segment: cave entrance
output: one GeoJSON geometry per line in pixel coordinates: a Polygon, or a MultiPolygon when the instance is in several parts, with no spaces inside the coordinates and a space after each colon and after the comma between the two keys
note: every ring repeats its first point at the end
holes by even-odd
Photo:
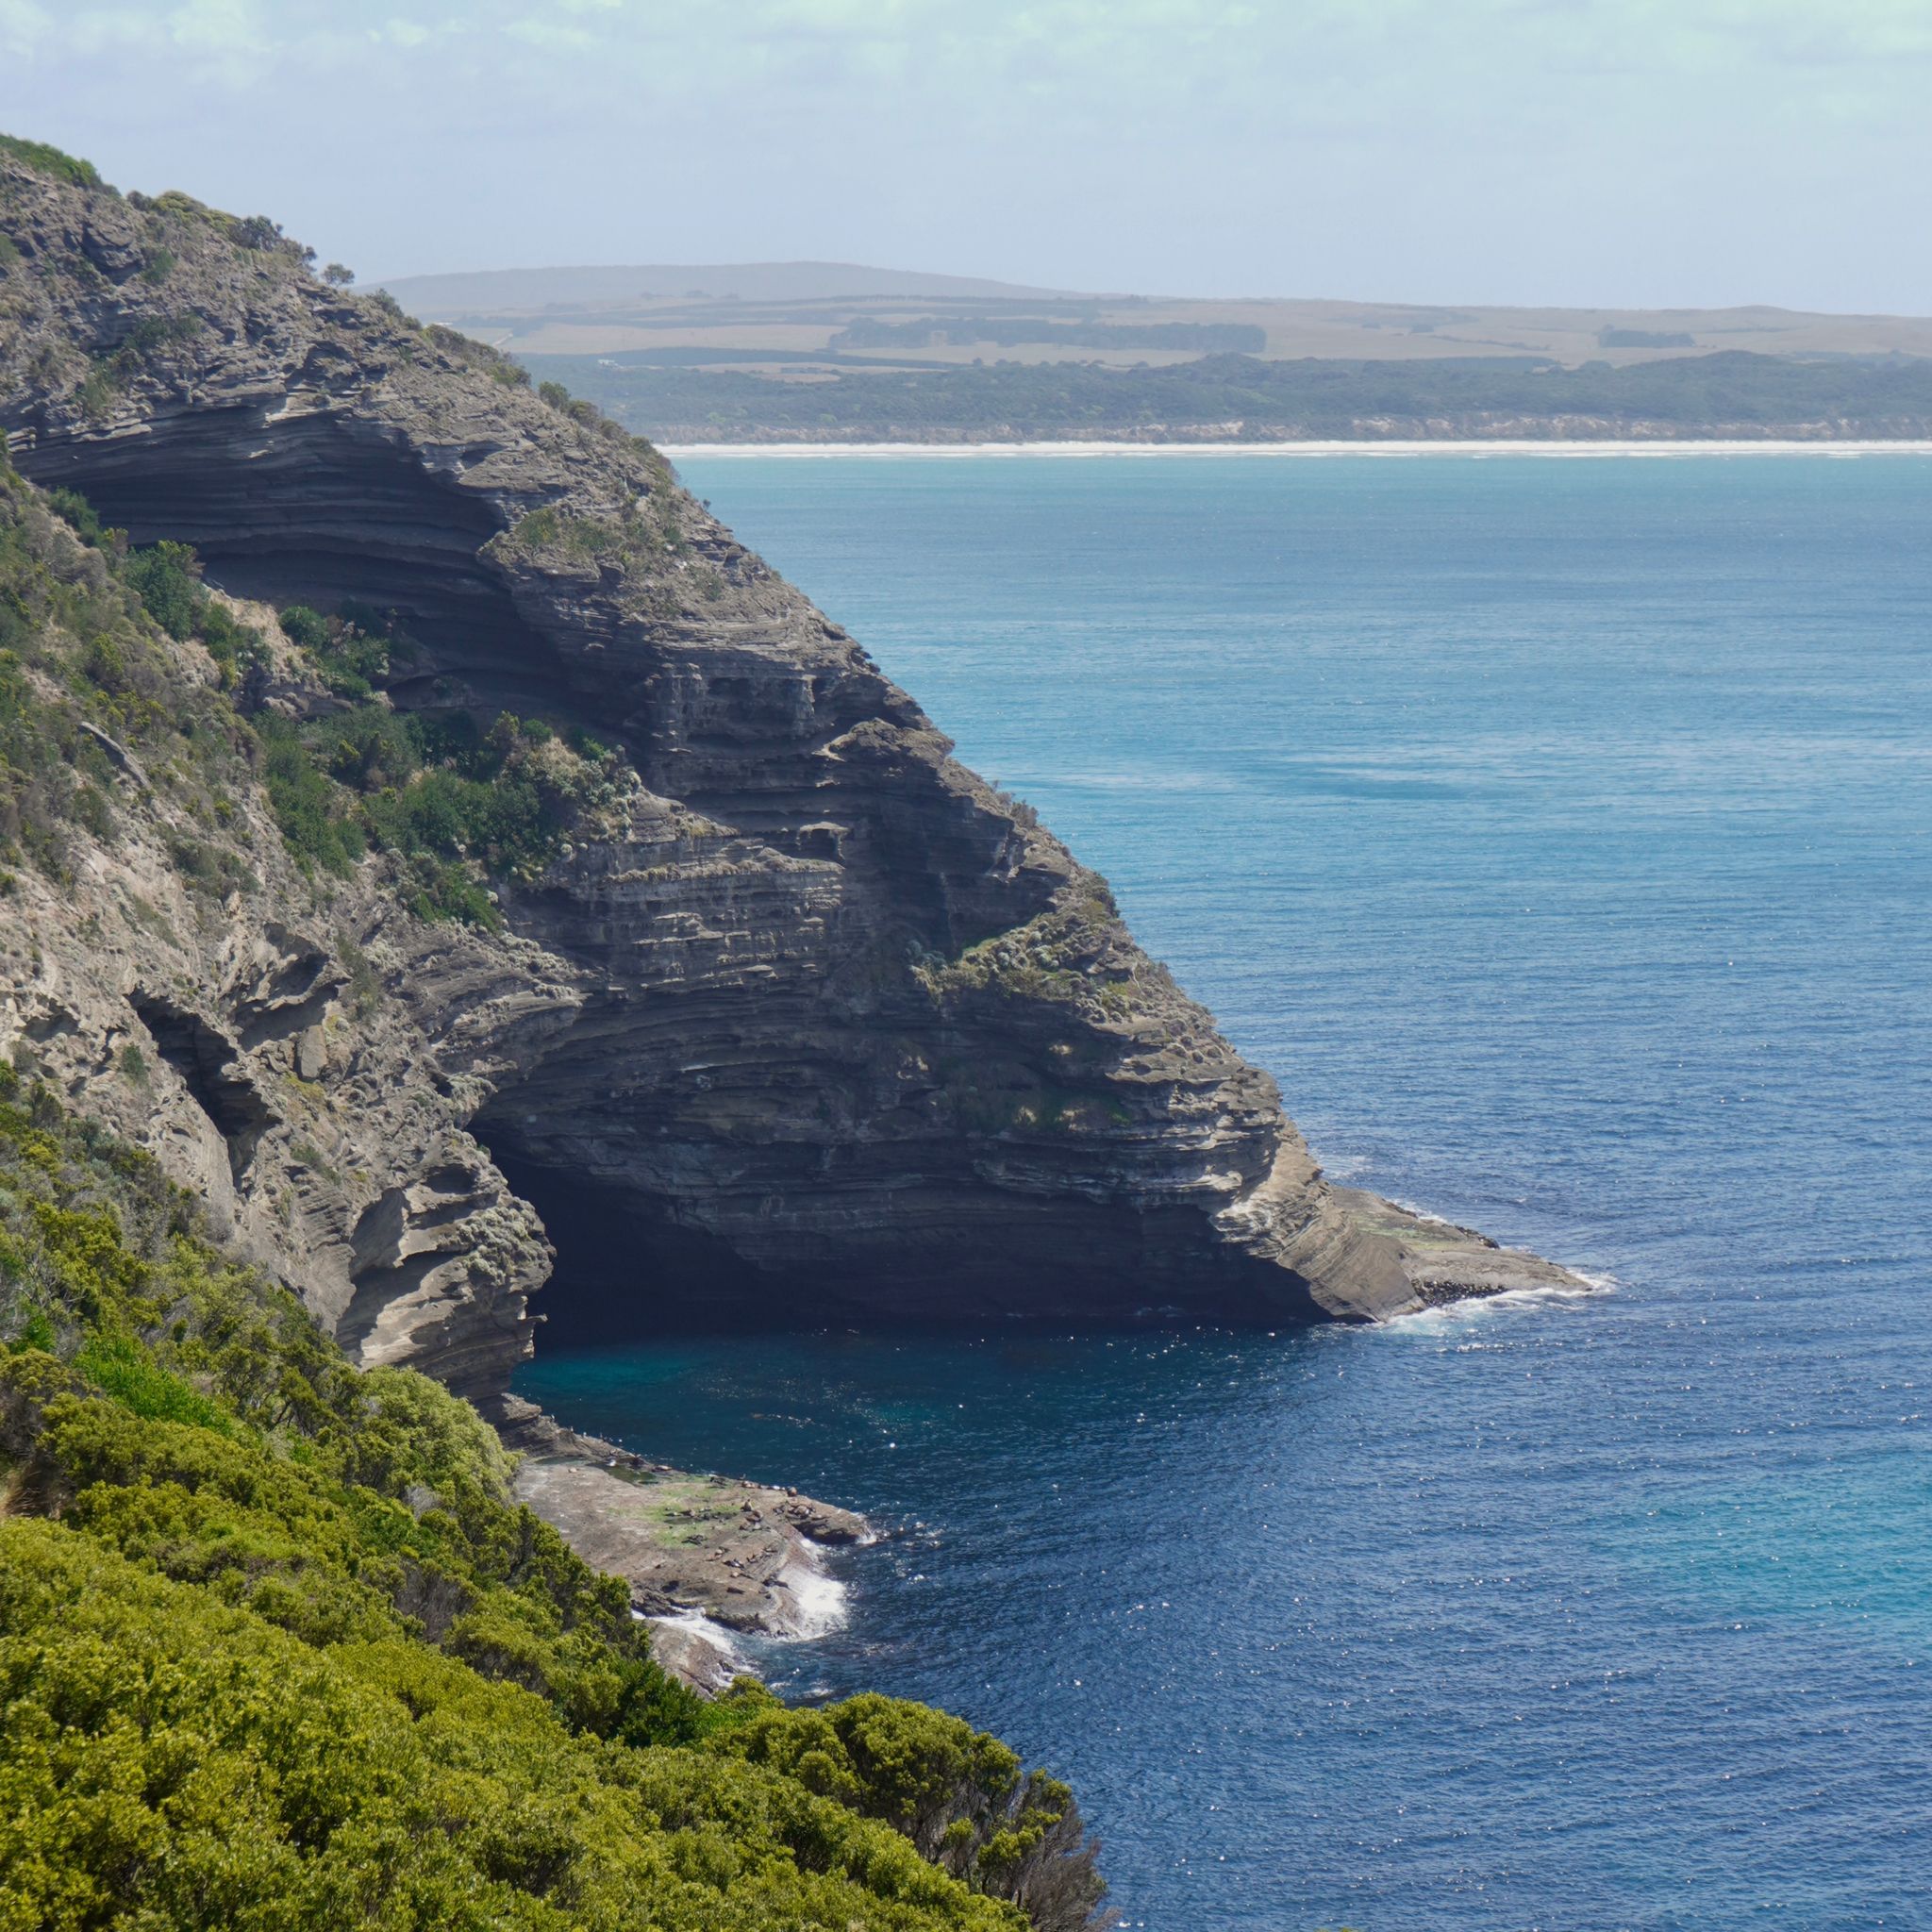
{"type": "Polygon", "coordinates": [[[514,1191],[537,1209],[558,1255],[550,1279],[531,1303],[537,1355],[674,1337],[787,1331],[821,1326],[853,1311],[834,1282],[801,1270],[778,1275],[747,1262],[721,1240],[679,1226],[653,1205],[521,1157],[513,1147],[491,1143],[488,1150],[514,1191]]]}

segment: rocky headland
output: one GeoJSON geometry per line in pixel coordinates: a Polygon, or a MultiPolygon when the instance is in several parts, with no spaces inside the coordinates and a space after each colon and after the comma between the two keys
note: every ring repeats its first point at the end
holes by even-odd
{"type": "MultiPolygon", "coordinates": [[[[92,804],[63,821],[58,856],[29,863],[16,825],[0,914],[0,1050],[156,1156],[364,1362],[419,1366],[476,1403],[533,1461],[531,1497],[651,1599],[727,1609],[717,1590],[598,1541],[630,1507],[662,1511],[667,1496],[574,1453],[508,1387],[547,1298],[575,1334],[721,1321],[904,1323],[1370,1320],[1572,1276],[1549,1263],[1326,1181],[1264,1074],[1132,940],[1106,887],[1019,804],[986,786],[857,642],[731,537],[647,447],[475,341],[326,282],[268,222],[226,216],[181,194],[126,195],[0,150],[0,424],[12,471],[6,514],[53,580],[106,596],[112,571],[41,492],[72,492],[132,545],[192,544],[227,623],[258,640],[242,675],[190,625],[154,632],[158,689],[93,713],[42,678],[92,804]],[[575,744],[598,789],[514,865],[484,843],[449,861],[477,882],[466,917],[426,903],[382,848],[331,869],[297,848],[248,718],[308,727],[345,705],[275,613],[348,607],[381,611],[411,648],[367,702],[399,716],[501,727],[531,772],[575,744]],[[175,735],[135,741],[159,708],[175,735]]],[[[786,1508],[732,1492],[746,1547],[713,1563],[750,1599],[773,1595],[786,1508]]]]}

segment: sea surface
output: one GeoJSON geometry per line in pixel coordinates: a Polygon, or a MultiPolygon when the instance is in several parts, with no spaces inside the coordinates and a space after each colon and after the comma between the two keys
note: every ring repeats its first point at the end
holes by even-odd
{"type": "Polygon", "coordinates": [[[1611,1284],[1596,1295],[1469,1307],[1373,1330],[902,1341],[845,1336],[690,1341],[539,1359],[519,1386],[564,1416],[668,1459],[799,1485],[906,1531],[845,1560],[846,1627],[763,1658],[790,1695],[878,1688],[951,1707],[1074,1781],[1128,1924],[1185,1932],[1932,1927],[1932,458],[946,460],[691,458],[688,482],[914,691],[971,763],[1025,797],[1114,884],[1126,915],[1281,1087],[1329,1171],[1545,1252],[1611,1284]]]}

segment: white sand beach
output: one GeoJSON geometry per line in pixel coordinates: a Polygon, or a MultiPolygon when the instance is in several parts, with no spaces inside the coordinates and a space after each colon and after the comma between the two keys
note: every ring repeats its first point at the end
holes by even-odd
{"type": "Polygon", "coordinates": [[[659,445],[669,458],[899,457],[950,458],[1002,457],[1077,458],[1427,457],[1497,458],[1524,456],[1569,458],[1804,456],[1845,458],[1874,456],[1932,456],[1932,441],[1852,441],[1708,440],[1669,441],[1341,441],[1238,443],[1076,441],[950,443],[895,442],[717,442],[659,445]]]}

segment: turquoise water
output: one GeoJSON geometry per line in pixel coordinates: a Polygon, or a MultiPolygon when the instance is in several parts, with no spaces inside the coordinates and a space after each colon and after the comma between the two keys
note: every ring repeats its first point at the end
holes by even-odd
{"type": "Polygon", "coordinates": [[[684,464],[691,487],[874,650],[982,770],[1027,797],[1113,884],[1138,931],[1273,1072],[1329,1168],[1615,1280],[1601,1296],[1440,1314],[1380,1331],[899,1343],[847,1336],[673,1344],[538,1362],[520,1386],[563,1414],[668,1457],[797,1483],[906,1528],[848,1562],[849,1626],[768,1662],[801,1695],[874,1686],[949,1705],[1075,1779],[1129,1923],[1173,1931],[1932,1925],[1932,460],[730,459],[684,464]]]}

